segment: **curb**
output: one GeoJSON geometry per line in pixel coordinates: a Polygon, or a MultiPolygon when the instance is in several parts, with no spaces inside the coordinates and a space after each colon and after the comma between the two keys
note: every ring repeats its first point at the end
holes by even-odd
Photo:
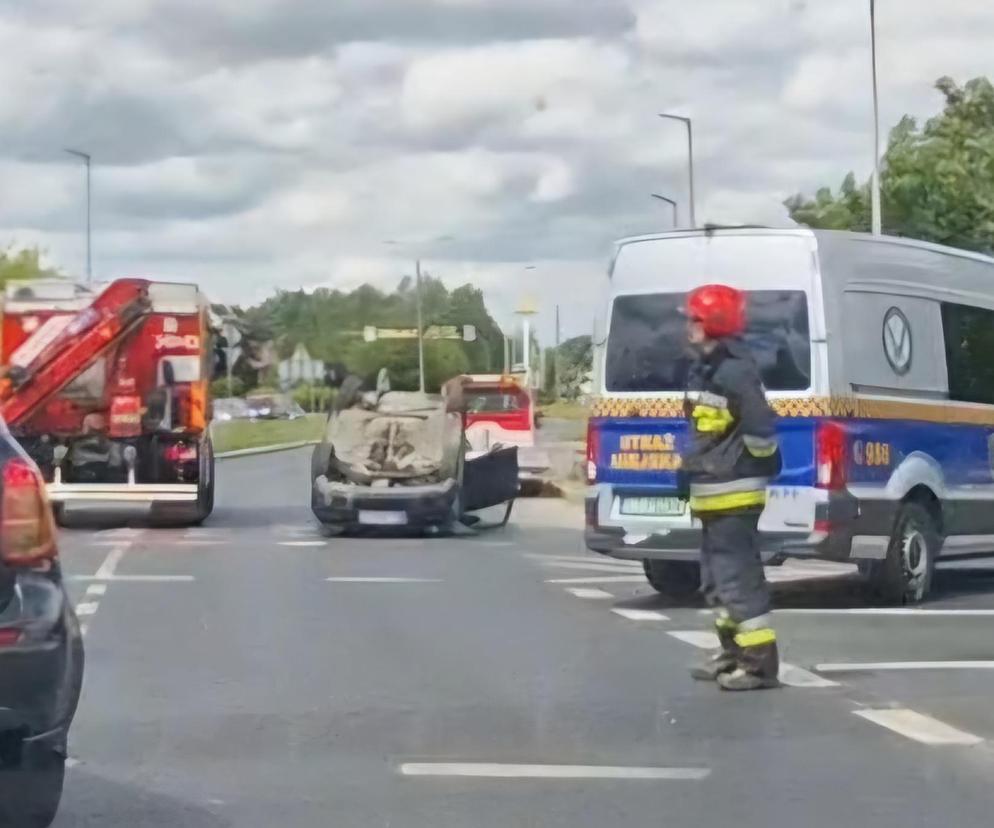
{"type": "Polygon", "coordinates": [[[321,441],[313,440],[308,441],[300,441],[262,446],[223,452],[215,454],[215,459],[217,460],[242,457],[296,449],[308,446],[316,445],[321,441]]]}

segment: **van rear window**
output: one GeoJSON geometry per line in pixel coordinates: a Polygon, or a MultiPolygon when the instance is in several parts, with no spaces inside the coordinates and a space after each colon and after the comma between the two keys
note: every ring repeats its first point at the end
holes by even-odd
{"type": "MultiPolygon", "coordinates": [[[[687,372],[692,360],[686,340],[686,321],[682,313],[687,293],[657,293],[620,296],[614,298],[607,347],[605,373],[606,390],[617,392],[681,391],[685,389],[687,372]]],[[[745,339],[760,369],[767,390],[806,390],[810,385],[810,341],[806,294],[802,291],[748,291],[748,321],[745,339]]]]}

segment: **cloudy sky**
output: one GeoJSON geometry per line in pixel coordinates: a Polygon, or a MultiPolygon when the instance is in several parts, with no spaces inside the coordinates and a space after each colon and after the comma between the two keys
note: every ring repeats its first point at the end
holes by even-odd
{"type": "MultiPolygon", "coordinates": [[[[676,198],[686,216],[685,138],[680,125],[654,117],[660,110],[689,115],[694,121],[699,221],[789,223],[780,202],[793,192],[839,181],[848,169],[869,173],[872,143],[867,0],[0,0],[0,244],[40,244],[52,263],[75,275],[85,270],[83,172],[63,148],[82,148],[94,156],[94,268],[97,279],[129,274],[198,281],[219,301],[251,303],[280,287],[394,285],[416,255],[447,282],[479,284],[502,322],[524,295],[538,300],[548,338],[554,304],[560,302],[565,335],[588,330],[593,296],[616,237],[669,226],[669,206],[650,200],[652,190],[676,198]]],[[[931,83],[945,73],[959,80],[994,72],[994,5],[987,0],[877,0],[882,126],[889,127],[905,112],[927,117],[940,105],[931,83]]]]}

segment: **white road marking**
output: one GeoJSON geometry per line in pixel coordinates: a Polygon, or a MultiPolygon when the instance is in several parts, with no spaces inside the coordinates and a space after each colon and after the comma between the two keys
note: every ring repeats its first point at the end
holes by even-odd
{"type": "Polygon", "coordinates": [[[842,615],[865,616],[900,616],[945,617],[994,616],[994,609],[920,609],[904,607],[866,607],[861,608],[814,609],[800,608],[778,609],[774,610],[774,614],[791,615],[842,615]]]}
{"type": "Polygon", "coordinates": [[[86,601],[77,603],[75,610],[76,616],[81,617],[90,616],[94,615],[99,607],[99,602],[94,601],[90,602],[84,602],[86,601]]]}
{"type": "Polygon", "coordinates": [[[311,547],[326,546],[328,542],[321,540],[312,540],[308,541],[282,541],[277,545],[289,547],[311,547]]]}
{"type": "Polygon", "coordinates": [[[65,767],[68,769],[78,766],[80,764],[80,760],[71,756],[66,758],[65,763],[65,767]]]}
{"type": "Polygon", "coordinates": [[[590,584],[613,583],[647,583],[643,574],[638,576],[613,576],[591,577],[585,577],[554,579],[545,580],[545,583],[552,584],[590,584]]]}
{"type": "Polygon", "coordinates": [[[612,608],[612,612],[624,618],[634,621],[668,621],[669,617],[657,611],[651,610],[624,608],[612,608]]]}
{"type": "MultiPolygon", "coordinates": [[[[840,686],[837,682],[822,677],[808,670],[783,661],[780,665],[778,677],[782,684],[797,688],[822,688],[840,686]]],[[[719,641],[716,634],[706,631],[690,630],[692,631],[668,631],[669,635],[683,642],[702,649],[713,650],[719,648],[719,641]]]]}
{"type": "Polygon", "coordinates": [[[608,600],[614,598],[613,594],[604,590],[593,588],[567,588],[566,591],[575,597],[583,599],[598,600],[608,600]]]}
{"type": "Polygon", "coordinates": [[[947,661],[874,662],[836,663],[824,663],[815,665],[815,669],[820,672],[878,671],[895,670],[961,670],[976,669],[989,670],[994,669],[994,661],[988,660],[950,660],[947,661]]]}
{"type": "Polygon", "coordinates": [[[78,575],[70,576],[70,580],[85,582],[94,581],[119,582],[128,582],[139,583],[143,582],[154,583],[191,582],[195,580],[195,577],[191,575],[116,575],[108,577],[78,575]]]}
{"type": "Polygon", "coordinates": [[[778,677],[782,684],[797,688],[817,688],[838,687],[839,683],[820,676],[804,668],[785,662],[780,662],[778,677]]]}
{"type": "Polygon", "coordinates": [[[130,544],[125,543],[114,547],[109,552],[95,574],[95,579],[108,579],[114,576],[118,565],[128,550],[130,544]]]}
{"type": "Polygon", "coordinates": [[[960,730],[931,717],[923,715],[906,708],[866,709],[852,711],[855,715],[900,734],[910,739],[929,745],[978,745],[984,740],[973,734],[960,730]]]}
{"type": "Polygon", "coordinates": [[[340,583],[385,583],[389,584],[406,583],[436,583],[441,582],[441,579],[410,577],[328,577],[325,581],[340,583]]]}
{"type": "Polygon", "coordinates": [[[544,563],[559,562],[571,562],[585,564],[599,564],[624,568],[635,568],[641,571],[643,564],[639,561],[632,561],[620,559],[612,559],[601,556],[592,556],[550,555],[535,553],[527,553],[524,557],[544,563]]]}
{"type": "Polygon", "coordinates": [[[88,586],[86,590],[86,596],[103,596],[106,592],[106,584],[100,583],[93,583],[88,586]]]}
{"type": "Polygon", "coordinates": [[[627,566],[621,567],[607,563],[590,562],[586,563],[577,563],[558,561],[549,561],[541,564],[548,568],[556,568],[582,570],[586,571],[616,573],[632,572],[634,568],[627,566]]]}
{"type": "Polygon", "coordinates": [[[104,530],[100,530],[95,534],[99,537],[112,537],[121,540],[127,540],[134,539],[143,534],[145,530],[126,527],[120,527],[104,530]]]}
{"type": "Polygon", "coordinates": [[[79,628],[81,637],[85,637],[88,632],[88,624],[84,623],[80,623],[79,628]]]}
{"type": "Polygon", "coordinates": [[[682,780],[699,781],[710,776],[710,769],[689,767],[641,767],[577,765],[513,764],[477,762],[425,762],[421,763],[405,763],[400,766],[400,774],[408,776],[445,776],[512,779],[643,780],[682,780]]]}

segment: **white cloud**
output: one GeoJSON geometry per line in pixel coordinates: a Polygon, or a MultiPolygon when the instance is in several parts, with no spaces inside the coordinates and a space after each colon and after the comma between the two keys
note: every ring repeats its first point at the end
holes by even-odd
{"type": "MultiPolygon", "coordinates": [[[[275,287],[393,285],[419,255],[448,282],[475,281],[507,321],[520,294],[536,284],[546,332],[554,302],[568,303],[567,333],[586,329],[614,237],[668,226],[669,208],[649,199],[650,191],[671,196],[687,212],[686,142],[682,126],[655,117],[662,110],[694,117],[698,219],[711,221],[784,223],[783,197],[870,170],[872,135],[866,0],[708,0],[339,0],[327,4],[304,0],[31,0],[0,0],[0,242],[39,243],[70,272],[83,268],[83,179],[80,166],[62,150],[76,145],[94,154],[94,255],[98,275],[133,273],[200,280],[209,294],[228,301],[257,301],[275,287]]],[[[885,131],[905,112],[927,118],[941,105],[931,85],[943,73],[961,80],[991,71],[994,6],[972,0],[878,4],[881,122],[885,131]]]]}

